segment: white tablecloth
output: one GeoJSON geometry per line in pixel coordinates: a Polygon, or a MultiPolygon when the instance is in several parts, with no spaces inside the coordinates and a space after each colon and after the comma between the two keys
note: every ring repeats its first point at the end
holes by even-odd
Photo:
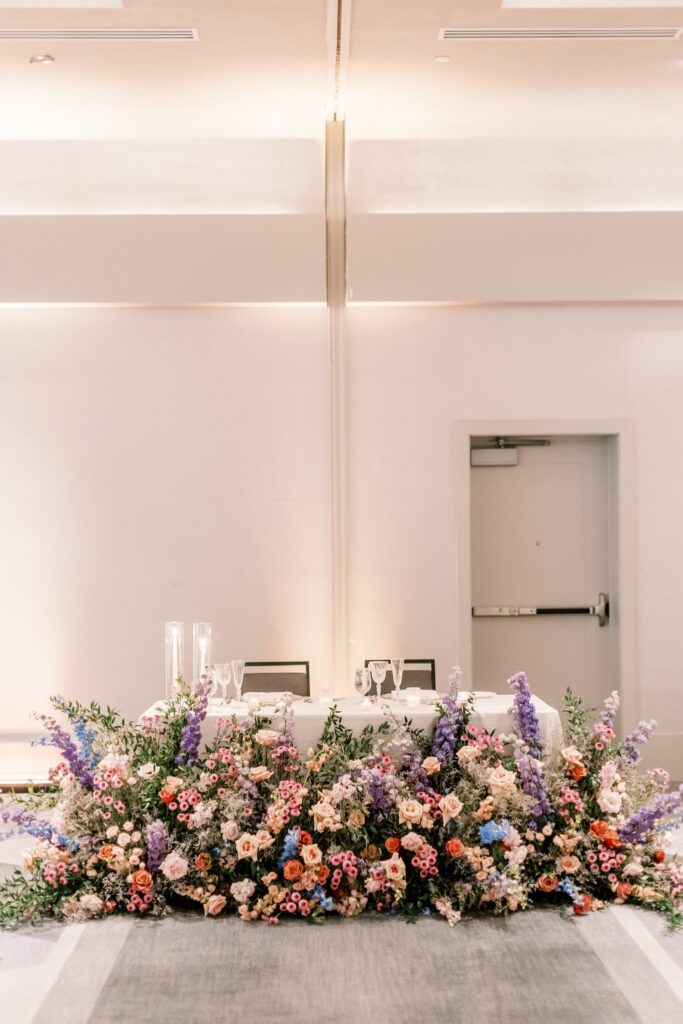
{"type": "MultiPolygon", "coordinates": [[[[367,724],[378,726],[391,713],[396,714],[401,722],[405,716],[412,720],[413,726],[431,734],[437,722],[437,712],[434,704],[422,704],[417,707],[408,707],[404,701],[383,700],[381,704],[363,704],[356,697],[335,699],[346,726],[358,735],[367,724]]],[[[331,702],[315,699],[294,701],[294,721],[293,734],[296,745],[304,753],[318,742],[331,702]]],[[[509,712],[513,702],[512,694],[498,694],[492,697],[475,698],[471,722],[486,729],[508,734],[512,732],[513,719],[509,712]]],[[[539,718],[541,733],[548,754],[559,751],[563,740],[562,727],[558,711],[535,696],[533,702],[539,718]]],[[[248,711],[246,703],[233,702],[226,704],[211,703],[202,728],[203,739],[207,742],[215,736],[219,720],[235,715],[238,719],[246,717],[248,711]]],[[[164,703],[159,702],[146,711],[142,717],[153,717],[163,711],[164,703]]],[[[266,717],[274,713],[274,707],[262,700],[258,715],[266,717]]]]}

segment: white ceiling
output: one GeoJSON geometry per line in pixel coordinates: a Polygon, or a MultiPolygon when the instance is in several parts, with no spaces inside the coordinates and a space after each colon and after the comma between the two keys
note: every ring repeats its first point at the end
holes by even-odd
{"type": "MultiPolygon", "coordinates": [[[[683,210],[683,41],[496,40],[438,41],[442,27],[683,26],[683,7],[651,8],[586,8],[582,0],[470,0],[353,0],[347,97],[348,203],[350,217],[376,217],[378,233],[386,215],[537,214],[663,213],[683,210]]],[[[0,40],[0,243],[4,217],[56,215],[67,215],[282,214],[320,220],[310,236],[318,247],[324,234],[323,152],[329,55],[327,25],[336,0],[123,0],[121,7],[95,0],[78,9],[67,0],[46,8],[0,2],[0,28],[195,28],[197,42],[0,40]],[[30,55],[41,52],[53,53],[57,62],[46,67],[29,64],[30,55]]],[[[304,297],[320,297],[320,281],[304,297]]]]}

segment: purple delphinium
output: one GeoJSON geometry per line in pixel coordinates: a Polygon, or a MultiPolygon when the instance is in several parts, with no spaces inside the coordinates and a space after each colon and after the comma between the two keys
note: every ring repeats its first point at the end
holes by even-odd
{"type": "Polygon", "coordinates": [[[368,780],[368,793],[370,797],[373,811],[387,811],[391,809],[392,805],[392,800],[386,790],[381,772],[376,768],[371,770],[368,780]]]}
{"type": "Polygon", "coordinates": [[[71,772],[79,783],[86,789],[93,789],[94,779],[90,764],[91,756],[84,756],[79,750],[71,735],[53,718],[45,714],[41,714],[36,716],[49,735],[39,737],[33,742],[37,745],[46,746],[53,746],[59,749],[71,772]]]}
{"type": "Polygon", "coordinates": [[[619,693],[615,690],[604,700],[604,704],[600,716],[601,721],[605,727],[614,729],[616,719],[619,711],[620,703],[619,693]]]}
{"type": "Polygon", "coordinates": [[[649,832],[653,831],[657,823],[670,816],[680,807],[683,800],[683,785],[673,792],[662,795],[651,805],[640,809],[630,816],[618,831],[623,843],[632,843],[641,841],[649,832]]]}
{"type": "Polygon", "coordinates": [[[532,757],[537,759],[541,757],[543,751],[538,717],[532,702],[530,689],[525,672],[519,672],[506,681],[515,694],[514,699],[513,712],[515,716],[515,732],[526,747],[528,752],[532,757]]]}
{"type": "Polygon", "coordinates": [[[521,783],[521,788],[525,794],[532,798],[531,815],[536,823],[548,819],[552,814],[552,807],[546,791],[541,765],[539,761],[529,754],[524,744],[518,742],[516,748],[516,763],[521,783]]]}
{"type": "Polygon", "coordinates": [[[657,724],[655,719],[649,720],[640,720],[632,732],[627,735],[621,749],[621,754],[628,763],[633,764],[637,763],[640,759],[641,755],[636,745],[647,743],[651,735],[657,724]]]}
{"type": "Polygon", "coordinates": [[[450,762],[454,758],[463,720],[463,714],[462,707],[458,700],[459,691],[462,678],[462,674],[459,668],[455,668],[449,677],[450,683],[449,693],[441,702],[444,710],[437,724],[432,744],[432,752],[442,764],[450,762]]]}
{"type": "Polygon", "coordinates": [[[167,853],[167,831],[163,822],[157,819],[147,826],[146,832],[147,850],[147,860],[146,864],[147,870],[151,873],[157,872],[167,853]]]}
{"type": "Polygon", "coordinates": [[[38,818],[34,812],[28,810],[22,806],[16,806],[0,813],[0,820],[5,824],[12,824],[17,827],[0,834],[0,840],[7,839],[15,835],[26,834],[63,847],[67,847],[73,852],[78,849],[80,844],[78,840],[69,838],[61,833],[47,820],[38,818]]]}
{"type": "Polygon", "coordinates": [[[200,683],[197,687],[196,695],[197,699],[195,703],[188,711],[186,715],[186,723],[182,731],[180,743],[180,750],[175,759],[175,763],[181,765],[194,765],[198,759],[199,748],[201,740],[201,725],[207,714],[210,687],[208,681],[200,683]]]}

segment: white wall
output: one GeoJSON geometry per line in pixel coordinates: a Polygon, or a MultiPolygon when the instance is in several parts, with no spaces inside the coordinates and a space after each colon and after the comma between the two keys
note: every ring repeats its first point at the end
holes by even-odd
{"type": "Polygon", "coordinates": [[[213,621],[215,658],[310,659],[313,682],[325,686],[330,672],[330,503],[326,312],[319,309],[118,310],[114,309],[0,309],[0,741],[0,773],[40,762],[40,755],[10,741],[31,730],[30,710],[44,709],[50,692],[110,703],[135,716],[163,693],[163,622],[174,619],[186,622],[186,669],[190,670],[192,621],[213,621]]]}
{"type": "Polygon", "coordinates": [[[351,439],[350,590],[351,632],[357,657],[382,656],[397,650],[409,657],[435,656],[442,687],[449,667],[458,657],[456,629],[456,586],[454,424],[458,419],[630,419],[634,420],[636,473],[638,712],[660,720],[660,738],[652,742],[652,756],[683,778],[683,636],[680,626],[683,609],[683,476],[680,469],[683,445],[683,310],[679,307],[538,307],[480,308],[357,308],[350,310],[350,409],[351,439]]]}
{"type": "MultiPolygon", "coordinates": [[[[20,748],[6,740],[32,728],[27,715],[53,691],[110,702],[135,715],[161,693],[164,620],[212,620],[217,657],[311,658],[314,687],[327,684],[331,662],[328,352],[324,309],[125,310],[0,308],[0,652],[0,766],[21,770],[20,748]]],[[[410,657],[435,656],[441,685],[458,654],[456,634],[454,424],[457,419],[633,419],[635,433],[639,714],[660,719],[662,737],[651,745],[654,757],[683,779],[682,669],[683,491],[683,308],[660,306],[519,307],[486,308],[354,308],[349,310],[350,466],[350,614],[353,662],[398,651],[410,657]]]]}

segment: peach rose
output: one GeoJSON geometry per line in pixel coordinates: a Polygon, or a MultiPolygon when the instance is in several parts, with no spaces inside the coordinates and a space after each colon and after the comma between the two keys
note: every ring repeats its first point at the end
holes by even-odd
{"type": "Polygon", "coordinates": [[[401,802],[398,807],[399,815],[399,821],[405,824],[412,829],[413,825],[419,824],[425,811],[424,805],[415,799],[406,799],[401,802]]]}
{"type": "Polygon", "coordinates": [[[226,906],[226,898],[219,894],[212,894],[204,905],[204,911],[205,915],[217,916],[226,906]]]}
{"type": "Polygon", "coordinates": [[[537,884],[539,889],[544,892],[550,893],[556,890],[559,884],[557,877],[553,875],[544,874],[539,877],[537,884]]]}
{"type": "Polygon", "coordinates": [[[428,776],[432,775],[439,771],[440,771],[441,765],[440,761],[434,756],[429,756],[422,761],[422,768],[428,776]]]}
{"type": "Polygon", "coordinates": [[[360,828],[365,824],[365,815],[359,810],[352,810],[348,817],[348,822],[351,827],[360,828]]]}
{"type": "Polygon", "coordinates": [[[259,744],[266,747],[274,746],[277,742],[279,738],[279,734],[276,731],[268,729],[261,729],[254,736],[255,741],[259,744]]]}
{"type": "Polygon", "coordinates": [[[284,864],[283,873],[286,880],[291,881],[297,881],[301,878],[304,869],[302,864],[299,860],[291,859],[284,864]]]}
{"type": "Polygon", "coordinates": [[[393,881],[399,881],[405,877],[406,872],[405,865],[401,857],[397,854],[393,854],[389,859],[381,862],[387,878],[393,881]]]}
{"type": "Polygon", "coordinates": [[[439,799],[439,807],[442,812],[444,825],[461,813],[463,805],[459,798],[453,793],[449,793],[439,799]]]}
{"type": "Polygon", "coordinates": [[[224,841],[234,841],[239,834],[239,827],[235,821],[231,821],[221,824],[221,833],[224,841]]]}
{"type": "Polygon", "coordinates": [[[256,834],[255,839],[259,849],[266,849],[274,843],[274,838],[266,829],[259,829],[256,834]]]}
{"type": "MultiPolygon", "coordinates": [[[[382,854],[380,850],[375,844],[370,844],[361,851],[361,857],[368,862],[373,862],[378,860],[382,854]]],[[[394,852],[396,851],[390,850],[388,852],[394,852]]]]}
{"type": "Polygon", "coordinates": [[[109,844],[104,844],[100,849],[98,856],[101,859],[106,861],[111,860],[114,856],[114,851],[113,847],[109,844]]]}
{"type": "Polygon", "coordinates": [[[249,776],[252,781],[258,783],[266,780],[271,777],[272,773],[266,766],[257,766],[249,769],[249,776]]]}
{"type": "Polygon", "coordinates": [[[315,844],[309,844],[301,848],[301,856],[306,867],[313,867],[318,865],[322,860],[322,853],[319,847],[315,844]]]}
{"type": "Polygon", "coordinates": [[[131,886],[136,890],[144,892],[151,890],[153,883],[152,875],[147,871],[143,869],[138,869],[131,877],[131,886]]]}
{"type": "Polygon", "coordinates": [[[616,890],[616,894],[618,898],[624,900],[628,898],[631,894],[633,890],[633,887],[630,883],[621,881],[617,885],[616,890]]]}
{"type": "Polygon", "coordinates": [[[160,866],[162,873],[171,881],[175,881],[185,876],[188,869],[188,863],[178,852],[172,851],[164,860],[160,866]]]}
{"type": "Polygon", "coordinates": [[[236,841],[236,851],[238,859],[245,859],[250,858],[256,862],[258,855],[259,847],[254,835],[244,832],[236,841]]]}
{"type": "Polygon", "coordinates": [[[447,853],[453,857],[459,857],[463,854],[465,847],[462,841],[459,838],[455,837],[446,842],[445,847],[447,853]]]}
{"type": "Polygon", "coordinates": [[[567,873],[572,874],[579,870],[580,866],[580,860],[575,856],[569,855],[561,858],[560,865],[562,870],[567,873]]]}
{"type": "Polygon", "coordinates": [[[324,884],[330,876],[331,872],[329,867],[325,865],[321,864],[317,867],[315,875],[316,879],[319,883],[324,884]]]}
{"type": "Polygon", "coordinates": [[[564,761],[570,766],[582,764],[583,756],[582,752],[574,745],[563,748],[561,754],[564,761]]]}

